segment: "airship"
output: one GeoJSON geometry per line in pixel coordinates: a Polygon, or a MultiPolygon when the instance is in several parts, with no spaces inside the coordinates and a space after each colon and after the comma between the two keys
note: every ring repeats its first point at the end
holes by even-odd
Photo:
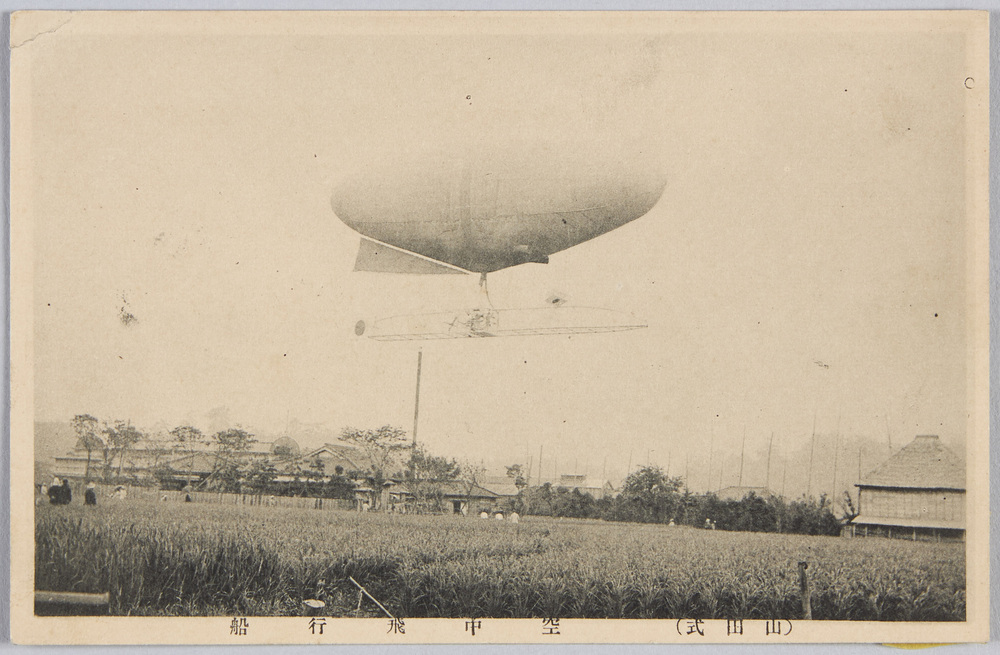
{"type": "MultiPolygon", "coordinates": [[[[485,287],[487,274],[520,265],[547,264],[551,256],[620,227],[647,214],[657,204],[667,186],[664,174],[641,153],[628,157],[602,157],[591,151],[584,156],[557,149],[526,150],[516,153],[495,151],[460,157],[417,158],[382,166],[372,166],[343,180],[334,190],[331,207],[338,219],[361,235],[354,271],[408,274],[480,274],[480,285],[485,287]]],[[[554,322],[549,315],[535,328],[530,314],[491,309],[423,315],[420,329],[405,325],[398,317],[393,317],[393,327],[372,331],[368,336],[383,340],[471,337],[588,332],[633,329],[642,325],[615,323],[603,310],[597,322],[580,310],[564,311],[558,302],[550,310],[562,311],[554,322]],[[516,314],[518,327],[504,327],[516,314]],[[559,323],[573,314],[574,320],[559,323]]],[[[368,332],[368,327],[359,321],[356,331],[359,335],[368,332]]]]}

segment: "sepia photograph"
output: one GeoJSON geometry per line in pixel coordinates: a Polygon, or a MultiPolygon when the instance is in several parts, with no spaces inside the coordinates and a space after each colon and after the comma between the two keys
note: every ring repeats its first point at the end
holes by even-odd
{"type": "Polygon", "coordinates": [[[988,639],[988,14],[984,12],[31,12],[11,15],[11,603],[13,639],[19,643],[608,643],[968,642],[988,639]]]}

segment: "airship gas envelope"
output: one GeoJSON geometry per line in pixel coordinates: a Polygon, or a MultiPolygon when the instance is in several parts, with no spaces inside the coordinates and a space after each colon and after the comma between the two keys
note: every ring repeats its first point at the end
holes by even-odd
{"type": "Polygon", "coordinates": [[[516,153],[416,158],[387,165],[367,167],[344,180],[334,191],[331,204],[337,217],[364,237],[355,270],[420,274],[439,273],[491,272],[525,263],[547,263],[549,256],[617,228],[646,214],[658,202],[667,182],[657,166],[640,156],[603,159],[560,151],[527,149],[516,153]]]}

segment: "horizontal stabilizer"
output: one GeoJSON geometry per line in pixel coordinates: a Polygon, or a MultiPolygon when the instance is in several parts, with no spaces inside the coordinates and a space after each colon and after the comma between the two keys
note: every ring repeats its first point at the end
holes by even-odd
{"type": "Polygon", "coordinates": [[[362,237],[355,265],[354,271],[399,273],[410,274],[466,274],[467,272],[447,264],[362,237]]]}

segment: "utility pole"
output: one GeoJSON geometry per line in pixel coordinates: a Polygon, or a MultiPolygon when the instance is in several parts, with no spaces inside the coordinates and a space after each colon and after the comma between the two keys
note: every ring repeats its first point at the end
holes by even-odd
{"type": "Polygon", "coordinates": [[[783,499],[785,496],[785,486],[787,471],[787,460],[784,456],[782,459],[782,478],[781,495],[783,499]]]}
{"type": "Polygon", "coordinates": [[[816,424],[818,409],[814,413],[814,418],[811,441],[809,466],[807,486],[807,498],[811,498],[812,469],[813,471],[813,460],[815,444],[816,430],[816,424]]]}
{"type": "Polygon", "coordinates": [[[832,499],[836,497],[837,487],[837,478],[839,459],[839,449],[840,441],[839,430],[835,440],[835,459],[833,473],[833,489],[831,495],[832,499]]]}
{"type": "Polygon", "coordinates": [[[714,451],[714,423],[711,423],[710,435],[711,433],[710,442],[710,453],[708,471],[708,481],[706,487],[706,492],[711,490],[712,482],[713,463],[714,451]]]}
{"type": "Polygon", "coordinates": [[[739,475],[739,486],[742,487],[743,485],[743,475],[744,459],[745,449],[746,429],[744,424],[743,436],[742,440],[741,453],[739,475]]]}
{"type": "Polygon", "coordinates": [[[544,444],[540,444],[539,456],[538,475],[538,485],[542,484],[543,471],[542,467],[543,461],[543,450],[544,444]]]}
{"type": "Polygon", "coordinates": [[[414,415],[414,423],[412,437],[412,444],[415,451],[417,444],[418,416],[419,416],[419,404],[420,386],[422,357],[422,350],[418,350],[416,385],[414,415]]]}
{"type": "Polygon", "coordinates": [[[767,463],[766,470],[766,482],[765,487],[770,489],[770,479],[771,457],[774,436],[774,432],[772,431],[769,443],[767,463]]]}

